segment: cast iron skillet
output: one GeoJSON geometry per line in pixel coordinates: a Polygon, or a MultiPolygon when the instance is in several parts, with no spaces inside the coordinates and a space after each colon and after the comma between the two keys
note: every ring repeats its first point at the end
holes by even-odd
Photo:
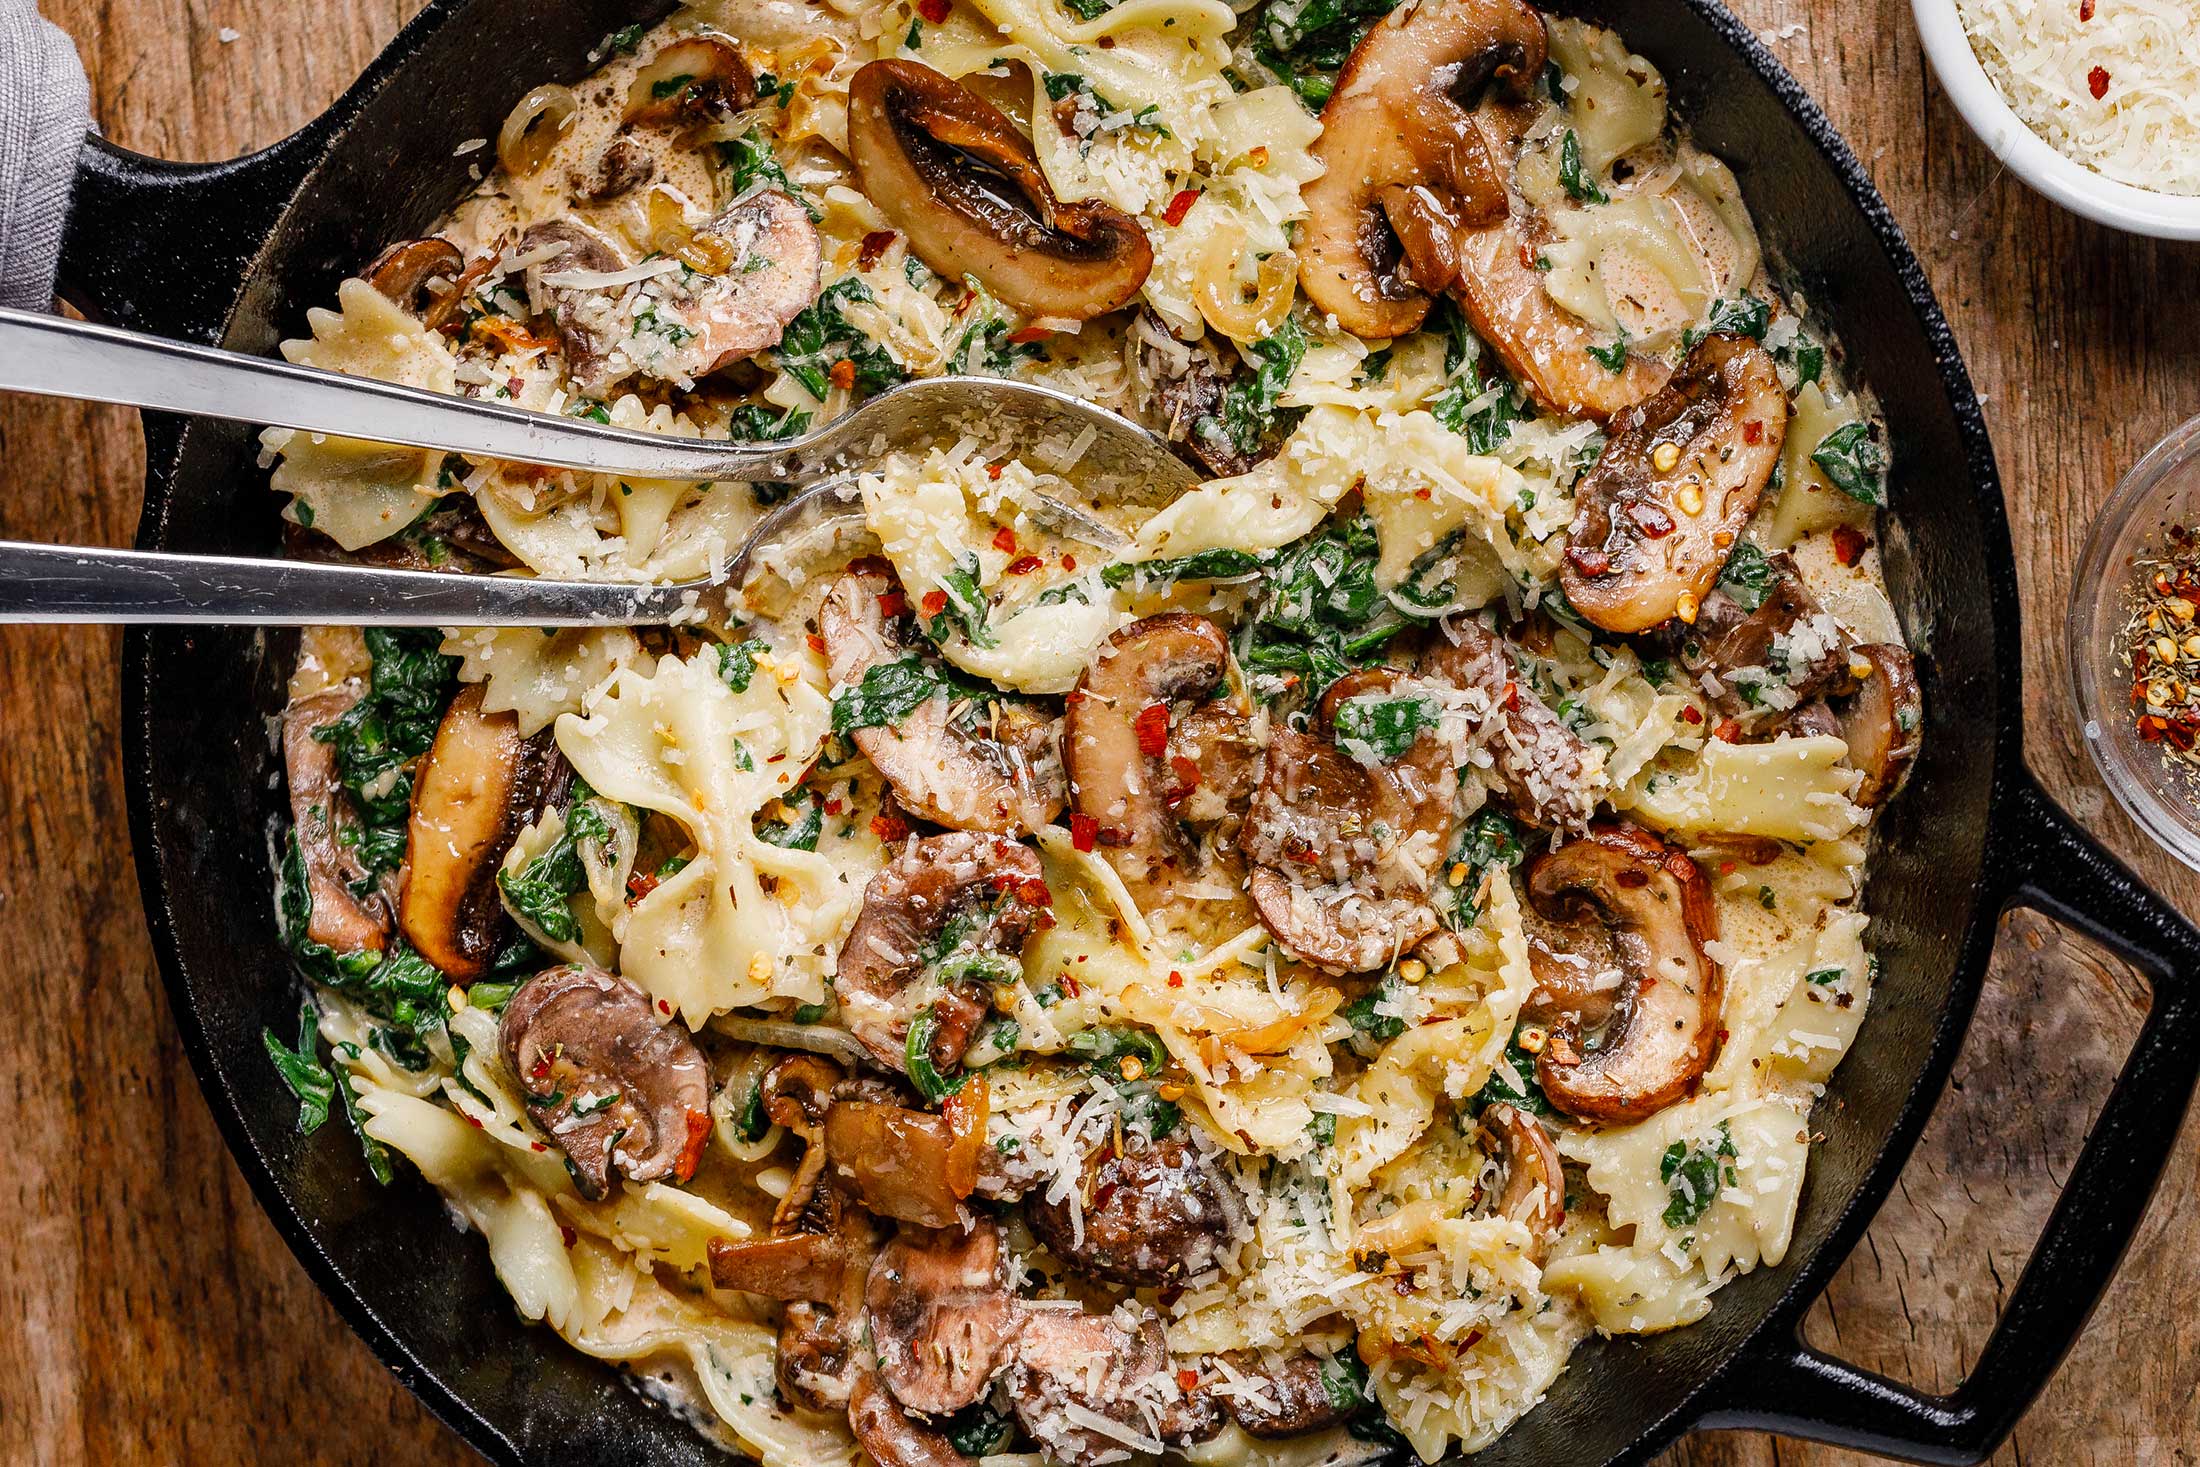
{"type": "MultiPolygon", "coordinates": [[[[1704,1323],[1660,1337],[1586,1346],[1543,1404],[1479,1460],[1494,1464],[1637,1463],[1688,1429],[1750,1425],[1937,1463],[1978,1462],[2007,1435],[2082,1327],[2141,1218],[2200,1070],[2200,936],[2043,797],[2021,762],[2017,585],[1991,449],[1963,366],[1918,265],[1857,162],[1791,77],[1716,0],[1588,0],[1584,8],[1660,65],[1700,141],[1734,165],[1770,242],[1847,345],[1852,370],[1884,400],[1896,465],[1887,564],[1898,607],[1921,644],[1930,733],[1907,795],[1888,812],[1867,896],[1883,970],[1858,1042],[1812,1121],[1821,1132],[1787,1260],[1729,1285],[1704,1323]],[[1936,1100],[1971,1015],[2000,913],[2027,904],[2074,922],[2145,968],[2156,984],[2152,1012],[2002,1317],[1969,1378],[1951,1395],[1933,1396],[1855,1369],[1799,1343],[1798,1322],[1883,1200],[1936,1100]]],[[[284,806],[269,731],[294,645],[286,637],[169,629],[132,632],[124,647],[125,759],[138,870],[173,1009],[209,1103],[264,1207],[334,1304],[400,1378],[470,1443],[504,1464],[719,1463],[727,1459],[596,1362],[517,1318],[477,1239],[455,1231],[435,1193],[408,1170],[387,1190],[372,1185],[342,1125],[302,1140],[258,1037],[293,1020],[298,992],[271,918],[269,846],[284,806]]],[[[601,37],[636,18],[634,0],[434,0],[329,112],[295,136],[235,163],[177,167],[89,143],[64,265],[65,292],[89,313],[135,327],[265,353],[386,241],[423,232],[468,186],[461,140],[494,136],[509,107],[537,81],[582,76],[601,37]]],[[[276,548],[278,515],[245,429],[147,416],[148,477],[139,546],[264,555],[276,548]]]]}

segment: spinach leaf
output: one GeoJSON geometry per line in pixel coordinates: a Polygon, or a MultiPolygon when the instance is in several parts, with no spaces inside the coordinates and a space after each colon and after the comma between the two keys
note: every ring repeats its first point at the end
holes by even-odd
{"type": "Polygon", "coordinates": [[[777,820],[758,820],[754,827],[756,837],[764,842],[781,848],[814,852],[822,833],[823,803],[814,792],[806,788],[799,788],[781,797],[780,803],[792,813],[799,811],[792,822],[777,820]]]}
{"type": "Polygon", "coordinates": [[[1676,1229],[1691,1226],[1703,1218],[1724,1187],[1738,1180],[1732,1163],[1738,1157],[1728,1122],[1720,1122],[1715,1140],[1708,1138],[1698,1145],[1676,1140],[1661,1154],[1660,1178],[1668,1187],[1669,1201],[1661,1216],[1666,1227],[1676,1229]]]}
{"type": "Polygon", "coordinates": [[[1625,370],[1629,358],[1627,337],[1623,334],[1606,346],[1587,348],[1588,354],[1608,371],[1617,375],[1625,370]]]}
{"type": "Polygon", "coordinates": [[[1842,980],[1847,975],[1844,968],[1830,968],[1810,971],[1805,974],[1805,981],[1814,986],[1829,986],[1842,980]]]}
{"type": "Polygon", "coordinates": [[[732,692],[738,695],[747,693],[756,672],[756,658],[763,645],[752,639],[719,644],[718,648],[720,677],[732,692]]]}
{"type": "MultiPolygon", "coordinates": [[[[1004,1452],[1012,1437],[1012,1424],[1009,1419],[994,1411],[987,1402],[981,1400],[942,1419],[937,1425],[954,1449],[966,1457],[975,1459],[1004,1452]]],[[[1074,0],[1069,0],[1073,7],[1083,11],[1074,0]]],[[[1100,13],[1105,13],[1106,5],[1102,4],[1100,13]]]]}
{"type": "Polygon", "coordinates": [[[831,370],[843,361],[853,364],[852,390],[858,399],[903,381],[908,376],[882,345],[846,321],[842,309],[850,304],[876,301],[873,292],[862,280],[850,276],[825,289],[814,303],[791,320],[774,355],[778,366],[796,379],[814,397],[824,400],[831,385],[831,370]]]}
{"type": "Polygon", "coordinates": [[[1422,731],[1435,728],[1441,719],[1441,707],[1432,699],[1414,695],[1387,697],[1369,694],[1345,700],[1337,709],[1334,724],[1337,745],[1350,757],[1366,766],[1396,761],[1412,747],[1422,731]]]}
{"type": "Polygon", "coordinates": [[[932,697],[985,697],[985,691],[957,676],[944,664],[912,654],[888,663],[873,664],[855,687],[845,690],[836,698],[833,711],[833,733],[843,736],[868,727],[897,725],[932,697]]]}
{"type": "Polygon", "coordinates": [[[1243,349],[1256,367],[1250,375],[1240,374],[1225,390],[1218,413],[1196,419],[1191,431],[1211,442],[1218,439],[1241,456],[1257,457],[1272,431],[1287,431],[1288,426],[1277,404],[1305,355],[1308,341],[1296,318],[1287,318],[1271,335],[1243,349]]]}
{"type": "Polygon", "coordinates": [[[1770,591],[1775,572],[1761,549],[1749,540],[1739,541],[1721,571],[1717,584],[1744,612],[1753,612],[1759,608],[1770,591]]]}
{"type": "Polygon", "coordinates": [[[1608,204],[1609,198],[1593,176],[1586,172],[1578,135],[1570,128],[1564,135],[1561,145],[1559,179],[1566,191],[1576,202],[1591,205],[1608,204]]]}
{"type": "Polygon", "coordinates": [[[1507,1104],[1536,1115],[1551,1114],[1552,1108],[1537,1079],[1535,1057],[1519,1045],[1517,1031],[1508,1043],[1502,1059],[1474,1099],[1472,1108],[1477,1114],[1489,1104],[1507,1104]]]}
{"type": "Polygon", "coordinates": [[[1284,691],[1298,691],[1315,698],[1342,674],[1376,659],[1386,643],[1411,623],[1383,594],[1373,578],[1379,548],[1372,523],[1364,514],[1349,522],[1327,526],[1285,551],[1271,565],[1252,615],[1241,626],[1237,650],[1240,662],[1248,671],[1283,680],[1285,686],[1261,694],[1270,701],[1284,691]]]}
{"type": "Polygon", "coordinates": [[[372,970],[381,959],[371,951],[340,954],[307,935],[311,917],[310,888],[297,835],[292,831],[278,875],[278,925],[283,939],[304,973],[314,981],[337,987],[372,970]]]}
{"type": "Polygon", "coordinates": [[[1798,388],[1819,380],[1822,376],[1826,355],[1825,348],[1812,342],[1795,347],[1794,360],[1798,388]]]}
{"type": "Polygon", "coordinates": [[[1339,1010],[1356,1032],[1378,1042],[1388,1041],[1403,1033],[1406,1026],[1403,1016],[1391,1011],[1402,1006],[1407,989],[1403,981],[1393,973],[1386,973],[1374,989],[1339,1010]]]}
{"type": "MultiPolygon", "coordinates": [[[[359,1145],[370,1174],[379,1185],[389,1185],[394,1175],[388,1148],[365,1130],[366,1118],[359,1107],[356,1093],[346,1071],[337,1068],[333,1076],[334,1088],[347,1122],[359,1145]]],[[[470,1091],[473,1087],[460,1075],[460,1080],[470,1091]]],[[[455,1034],[453,1043],[464,1043],[455,1034]]]]}
{"type": "Polygon", "coordinates": [[[978,582],[981,568],[976,555],[966,552],[958,557],[954,568],[941,578],[938,587],[944,598],[943,606],[925,622],[925,633],[935,642],[943,642],[951,629],[958,630],[973,647],[996,648],[998,640],[987,627],[988,602],[978,582]]]}
{"type": "Polygon", "coordinates": [[[1888,463],[1884,449],[1873,436],[1870,423],[1855,420],[1829,433],[1812,453],[1811,460],[1837,488],[1860,502],[1874,506],[1882,506],[1886,503],[1884,474],[1888,463]]]}
{"type": "Polygon", "coordinates": [[[728,417],[728,433],[732,439],[744,441],[777,441],[800,436],[809,430],[813,417],[809,412],[794,410],[776,411],[767,404],[745,403],[734,408],[728,417]]]}
{"type": "Polygon", "coordinates": [[[1066,1050],[1092,1069],[1108,1071],[1125,1079],[1137,1078],[1124,1072],[1124,1061],[1136,1060],[1144,1075],[1159,1074],[1166,1062],[1166,1052],[1158,1038],[1147,1031],[1125,1027],[1099,1027],[1081,1031],[1071,1036],[1066,1050]]]}
{"type": "Polygon", "coordinates": [[[798,202],[814,221],[823,215],[802,190],[791,181],[768,138],[752,130],[739,137],[718,142],[716,148],[720,163],[730,171],[730,196],[737,198],[750,194],[760,184],[776,189],[798,202]]]}
{"type": "Polygon", "coordinates": [[[301,1006],[299,1017],[299,1038],[295,1049],[285,1046],[271,1028],[263,1028],[263,1044],[280,1077],[299,1103],[297,1127],[300,1134],[312,1135],[325,1121],[339,1085],[318,1056],[318,1014],[310,1002],[301,1006]]]}
{"type": "Polygon", "coordinates": [[[1112,590],[1131,585],[1138,591],[1154,590],[1181,581],[1229,580],[1256,574],[1270,559],[1266,554],[1218,547],[1175,559],[1110,564],[1101,570],[1102,583],[1112,590]]]}
{"type": "Polygon", "coordinates": [[[935,1007],[927,1005],[910,1024],[906,1040],[904,1056],[906,1072],[912,1085],[927,1102],[936,1102],[959,1090],[967,1077],[959,1072],[951,1078],[943,1076],[930,1058],[929,1049],[938,1029],[939,1022],[935,1007]]]}
{"type": "Polygon", "coordinates": [[[1336,1410],[1346,1412],[1357,1410],[1368,1398],[1368,1375],[1366,1366],[1351,1349],[1346,1349],[1323,1361],[1319,1370],[1319,1378],[1325,1394],[1336,1410]]]}
{"type": "Polygon", "coordinates": [[[1311,109],[1319,111],[1333,93],[1336,74],[1369,28],[1392,8],[1390,0],[1270,0],[1250,21],[1254,56],[1280,78],[1311,109]]]}
{"type": "Polygon", "coordinates": [[[1686,330],[1683,334],[1683,348],[1691,348],[1708,335],[1720,333],[1737,335],[1762,342],[1770,321],[1771,307],[1765,300],[1746,293],[1737,298],[1720,298],[1714,302],[1702,327],[1686,330]]]}
{"type": "Polygon", "coordinates": [[[607,38],[606,47],[609,55],[622,56],[635,54],[647,29],[644,23],[634,23],[615,31],[607,38]]]}
{"type": "Polygon", "coordinates": [[[586,885],[586,870],[578,850],[583,840],[600,847],[611,838],[607,821],[589,802],[594,793],[576,776],[563,830],[554,842],[517,872],[499,872],[499,887],[516,912],[551,941],[566,943],[578,941],[581,928],[571,909],[571,898],[586,885]]]}
{"type": "Polygon", "coordinates": [[[1161,1099],[1153,1084],[1141,1082],[1126,1087],[1121,1109],[1125,1124],[1142,1129],[1153,1140],[1165,1139],[1178,1128],[1183,1118],[1180,1105],[1161,1099]]]}
{"type": "Polygon", "coordinates": [[[1524,859],[1525,849],[1513,821],[1501,810],[1487,806],[1456,828],[1445,868],[1445,882],[1437,898],[1438,911],[1452,929],[1462,931],[1473,926],[1480,914],[1476,899],[1484,873],[1493,867],[1514,868],[1524,859]],[[1461,878],[1455,885],[1449,878],[1456,871],[1461,878]]]}
{"type": "Polygon", "coordinates": [[[1430,329],[1443,329],[1447,338],[1445,363],[1448,385],[1428,403],[1428,410],[1449,429],[1467,439],[1471,452],[1486,455],[1496,453],[1509,439],[1513,423],[1532,417],[1520,388],[1501,372],[1485,364],[1482,344],[1456,305],[1447,297],[1432,314],[1430,329]],[[1499,388],[1485,405],[1470,413],[1469,406],[1489,394],[1499,388]]]}
{"type": "Polygon", "coordinates": [[[441,631],[433,628],[368,628],[364,636],[372,662],[368,691],[336,720],[315,730],[313,737],[334,747],[339,776],[362,822],[355,852],[369,877],[400,864],[412,792],[411,763],[429,749],[455,684],[457,660],[440,654],[441,631]]]}

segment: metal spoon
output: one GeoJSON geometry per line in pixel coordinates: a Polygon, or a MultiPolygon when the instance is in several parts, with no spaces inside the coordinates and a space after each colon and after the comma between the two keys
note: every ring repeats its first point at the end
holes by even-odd
{"type": "MultiPolygon", "coordinates": [[[[803,526],[828,526],[861,514],[846,470],[886,451],[969,434],[1044,468],[1075,473],[1080,493],[1096,503],[1161,504],[1198,483],[1161,438],[1117,415],[1053,388],[989,378],[931,378],[901,384],[811,433],[782,442],[742,444],[636,432],[48,316],[0,309],[0,387],[628,477],[807,484],[758,523],[720,579],[656,586],[471,576],[294,561],[165,554],[0,542],[0,622],[178,622],[267,624],[526,625],[650,624],[692,618],[697,600],[740,582],[774,545],[803,526]]],[[[1112,551],[1126,542],[1114,527],[1057,498],[1030,494],[1023,505],[1050,530],[1112,551]]]]}

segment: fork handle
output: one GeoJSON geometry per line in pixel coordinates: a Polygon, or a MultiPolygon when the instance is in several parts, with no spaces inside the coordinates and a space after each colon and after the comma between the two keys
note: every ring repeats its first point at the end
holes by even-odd
{"type": "Polygon", "coordinates": [[[753,447],[633,431],[307,367],[50,315],[0,309],[0,389],[137,407],[555,467],[651,478],[744,481],[797,479],[810,476],[799,442],[753,447]]]}
{"type": "Polygon", "coordinates": [[[686,598],[681,588],[481,576],[289,560],[202,556],[0,541],[0,623],[188,624],[438,626],[661,624],[678,615],[686,598]]]}

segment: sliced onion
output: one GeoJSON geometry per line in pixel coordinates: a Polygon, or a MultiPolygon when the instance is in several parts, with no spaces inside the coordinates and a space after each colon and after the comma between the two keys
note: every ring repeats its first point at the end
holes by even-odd
{"type": "Polygon", "coordinates": [[[571,88],[550,83],[533,89],[514,107],[499,131],[496,147],[498,160],[507,173],[517,177],[530,176],[542,166],[578,112],[579,103],[571,88]]]}
{"type": "Polygon", "coordinates": [[[865,1061],[867,1052],[858,1040],[844,1030],[823,1025],[801,1024],[783,1020],[745,1018],[724,1014],[713,1021],[713,1027],[730,1037],[753,1043],[820,1054],[853,1066],[865,1061]]]}

